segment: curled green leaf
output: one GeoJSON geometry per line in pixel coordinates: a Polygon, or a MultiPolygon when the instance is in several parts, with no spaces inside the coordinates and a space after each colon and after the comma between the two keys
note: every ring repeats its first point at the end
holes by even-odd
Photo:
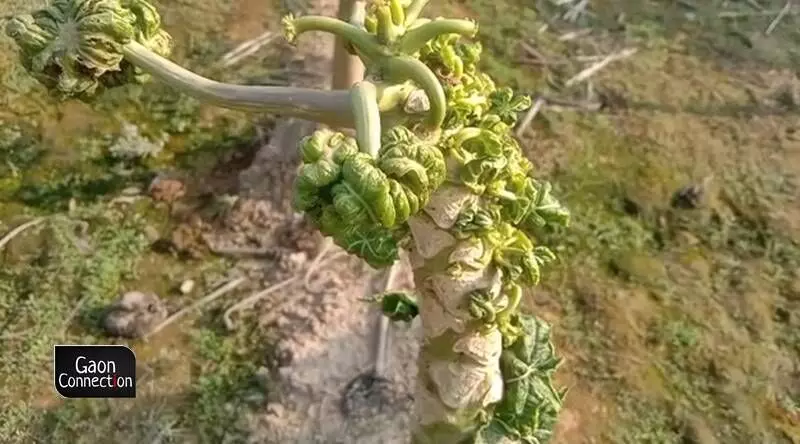
{"type": "Polygon", "coordinates": [[[499,116],[504,122],[510,126],[514,126],[519,114],[531,107],[531,100],[529,96],[516,95],[511,88],[501,88],[492,92],[489,97],[490,103],[490,112],[499,116]]]}
{"type": "Polygon", "coordinates": [[[443,154],[434,146],[425,143],[405,127],[395,127],[381,138],[382,147],[377,158],[359,151],[353,139],[328,130],[321,130],[304,139],[299,147],[304,160],[295,183],[295,208],[304,212],[317,224],[323,233],[333,237],[336,243],[352,253],[360,256],[376,267],[390,264],[398,253],[393,234],[402,228],[405,222],[424,207],[433,191],[444,181],[445,165],[443,154]]]}
{"type": "Polygon", "coordinates": [[[481,432],[478,442],[487,443],[498,443],[510,438],[523,443],[545,443],[550,440],[566,391],[554,389],[552,376],[561,361],[555,356],[555,351],[550,338],[550,326],[534,316],[518,315],[512,321],[524,334],[519,335],[518,339],[502,352],[500,361],[505,387],[503,399],[495,408],[492,420],[481,432]]]}
{"type": "Polygon", "coordinates": [[[143,80],[144,76],[130,65],[123,62],[124,46],[133,40],[161,55],[168,55],[171,49],[171,39],[167,33],[160,29],[160,19],[154,8],[143,0],[53,0],[48,7],[30,14],[12,17],[6,25],[6,33],[19,45],[22,64],[35,78],[59,96],[85,98],[91,96],[100,88],[111,87],[130,80],[143,80]]]}

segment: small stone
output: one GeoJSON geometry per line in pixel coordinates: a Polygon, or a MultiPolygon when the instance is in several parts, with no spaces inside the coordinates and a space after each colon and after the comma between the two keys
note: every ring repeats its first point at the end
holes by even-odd
{"type": "Polygon", "coordinates": [[[119,300],[109,307],[103,321],[103,326],[107,333],[113,336],[129,338],[138,338],[144,336],[167,317],[167,309],[156,294],[137,291],[131,291],[124,294],[119,300]]]}
{"type": "Polygon", "coordinates": [[[138,187],[127,187],[122,190],[121,193],[124,196],[135,196],[140,195],[142,190],[138,187]]]}
{"type": "Polygon", "coordinates": [[[788,287],[787,294],[787,298],[791,301],[800,301],[800,273],[790,282],[788,287]]]}
{"type": "Polygon", "coordinates": [[[680,230],[676,235],[676,241],[679,245],[684,246],[694,246],[699,245],[700,241],[695,235],[688,231],[684,230],[680,230]]]}
{"type": "Polygon", "coordinates": [[[288,260],[292,267],[292,269],[298,269],[306,262],[308,258],[306,253],[302,251],[298,251],[290,254],[288,260]]]}
{"type": "Polygon", "coordinates": [[[179,288],[180,292],[185,295],[189,293],[193,290],[195,286],[195,282],[193,280],[189,279],[182,282],[179,288]]]}
{"type": "Polygon", "coordinates": [[[270,372],[268,368],[264,366],[260,366],[256,371],[253,377],[260,387],[265,388],[269,388],[270,376],[270,372]]]}
{"type": "Polygon", "coordinates": [[[159,231],[154,227],[151,225],[147,225],[143,230],[146,238],[151,242],[155,242],[161,238],[159,231]]]}
{"type": "Polygon", "coordinates": [[[150,195],[154,200],[166,202],[170,203],[182,198],[185,194],[184,184],[180,181],[173,179],[158,178],[157,176],[150,185],[149,190],[150,195]]]}
{"type": "Polygon", "coordinates": [[[279,418],[283,416],[285,411],[284,407],[280,404],[276,403],[270,403],[267,407],[267,414],[274,417],[279,418]]]}

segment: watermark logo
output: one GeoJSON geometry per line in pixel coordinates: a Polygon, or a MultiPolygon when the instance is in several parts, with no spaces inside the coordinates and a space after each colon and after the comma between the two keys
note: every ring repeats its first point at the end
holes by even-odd
{"type": "Polygon", "coordinates": [[[120,345],[54,345],[54,383],[56,391],[65,398],[136,398],[136,358],[134,352],[126,346],[120,345]]]}

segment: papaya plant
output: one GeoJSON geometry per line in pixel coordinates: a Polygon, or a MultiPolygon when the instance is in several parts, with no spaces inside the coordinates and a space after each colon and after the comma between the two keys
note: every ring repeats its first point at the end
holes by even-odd
{"type": "Polygon", "coordinates": [[[480,67],[481,43],[472,40],[479,29],[473,20],[420,17],[427,0],[371,0],[362,24],[322,16],[284,17],[281,23],[290,42],[313,30],[331,33],[345,41],[349,52],[364,62],[365,78],[346,91],[225,84],[204,78],[168,60],[173,41],[161,27],[158,11],[145,0],[54,0],[43,10],[10,18],[5,32],[17,42],[22,66],[59,97],[86,100],[106,89],[152,77],[211,104],[237,109],[276,112],[355,131],[355,138],[324,127],[298,143],[302,159],[295,185],[294,205],[339,246],[376,268],[392,266],[402,249],[408,252],[414,274],[416,293],[391,292],[376,297],[386,316],[401,322],[420,317],[423,331],[415,396],[415,422],[410,439],[413,443],[543,443],[549,439],[566,393],[553,386],[552,375],[559,362],[550,339],[550,327],[539,318],[519,312],[524,288],[538,283],[543,266],[556,258],[551,250],[538,242],[543,229],[568,225],[569,213],[551,194],[551,185],[532,177],[533,167],[510,132],[520,112],[531,106],[530,100],[498,85],[480,67]]]}

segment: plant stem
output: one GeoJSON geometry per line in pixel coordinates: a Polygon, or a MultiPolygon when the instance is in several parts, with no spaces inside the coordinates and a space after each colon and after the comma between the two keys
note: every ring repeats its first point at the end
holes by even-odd
{"type": "Polygon", "coordinates": [[[419,18],[419,15],[424,7],[425,7],[430,0],[412,0],[410,4],[405,11],[405,25],[410,26],[415,21],[419,18]]]}
{"type": "Polygon", "coordinates": [[[453,19],[437,19],[410,30],[400,38],[399,47],[402,52],[408,54],[412,54],[418,51],[429,41],[443,34],[458,34],[471,37],[476,33],[477,27],[475,23],[469,20],[453,19]]]}
{"type": "MultiPolygon", "coordinates": [[[[473,442],[480,428],[482,411],[502,398],[503,384],[499,360],[502,350],[502,336],[495,326],[486,330],[484,325],[475,321],[465,307],[470,293],[476,290],[498,291],[500,275],[496,267],[490,264],[480,269],[455,275],[449,270],[452,253],[470,240],[458,240],[448,233],[448,229],[441,227],[442,215],[454,209],[435,209],[429,206],[424,212],[408,220],[415,246],[412,250],[416,288],[420,298],[419,315],[422,321],[423,337],[418,360],[418,377],[415,397],[417,418],[412,431],[413,444],[460,443],[473,442]]],[[[438,189],[434,194],[444,192],[438,189]]]]}
{"type": "Polygon", "coordinates": [[[446,99],[444,89],[435,74],[431,71],[429,67],[417,59],[407,56],[398,56],[387,59],[384,65],[385,72],[388,78],[393,81],[399,83],[409,80],[413,81],[416,85],[426,93],[430,102],[430,110],[427,117],[427,124],[429,128],[439,128],[444,120],[446,113],[446,99]]]}
{"type": "Polygon", "coordinates": [[[355,49],[368,60],[375,60],[382,56],[386,55],[382,47],[371,34],[347,22],[334,18],[322,16],[307,16],[297,18],[292,21],[292,25],[297,36],[305,32],[318,31],[328,32],[352,44],[355,49]]]}
{"type": "Polygon", "coordinates": [[[136,42],[131,42],[122,47],[125,59],[157,79],[185,93],[210,104],[227,108],[250,111],[267,111],[318,122],[337,127],[353,128],[355,123],[351,112],[350,95],[349,91],[325,91],[306,88],[236,85],[214,81],[196,74],[153,52],[136,42]]]}
{"type": "Polygon", "coordinates": [[[351,89],[351,106],[355,122],[356,136],[357,142],[361,151],[366,153],[376,159],[381,146],[381,121],[377,98],[377,94],[375,85],[367,81],[363,81],[355,84],[351,89]]]}

